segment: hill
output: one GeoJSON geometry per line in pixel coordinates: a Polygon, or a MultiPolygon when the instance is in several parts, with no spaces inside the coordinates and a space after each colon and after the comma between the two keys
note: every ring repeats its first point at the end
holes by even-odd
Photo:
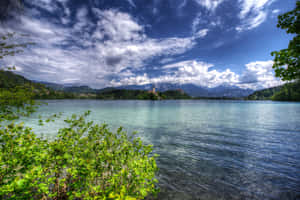
{"type": "Polygon", "coordinates": [[[284,101],[300,101],[300,81],[296,81],[298,82],[288,83],[286,84],[281,86],[270,88],[254,92],[254,93],[250,95],[245,99],[250,100],[265,100],[284,101]]]}
{"type": "Polygon", "coordinates": [[[45,86],[44,84],[31,81],[20,75],[14,73],[10,71],[6,71],[0,70],[0,89],[5,90],[11,90],[17,87],[21,87],[28,90],[32,91],[34,95],[33,98],[38,99],[62,99],[83,98],[88,98],[91,96],[83,95],[77,95],[71,92],[59,91],[57,91],[51,88],[45,86]]]}
{"type": "Polygon", "coordinates": [[[46,82],[36,82],[42,84],[49,88],[50,88],[56,91],[61,91],[75,93],[94,93],[94,94],[98,92],[98,90],[96,89],[90,88],[89,86],[79,85],[78,86],[70,84],[61,84],[46,82]]]}
{"type": "MultiPolygon", "coordinates": [[[[236,86],[226,85],[222,85],[215,87],[211,88],[199,86],[192,84],[183,84],[161,83],[157,83],[159,84],[155,84],[156,89],[161,92],[167,91],[170,90],[176,90],[180,89],[186,92],[189,96],[196,97],[220,97],[237,98],[246,97],[255,91],[252,91],[254,90],[240,88],[236,86]]],[[[118,89],[139,90],[147,90],[152,89],[153,85],[151,84],[147,84],[143,85],[132,85],[122,86],[118,87],[118,89]]]]}
{"type": "Polygon", "coordinates": [[[239,88],[235,86],[224,85],[213,88],[207,88],[198,86],[191,84],[177,84],[163,83],[155,85],[158,91],[156,94],[147,91],[153,88],[151,84],[143,85],[137,85],[123,86],[116,88],[93,89],[87,86],[64,85],[44,82],[35,82],[27,79],[22,76],[9,71],[0,70],[0,89],[11,89],[17,86],[30,88],[34,93],[34,98],[39,99],[88,99],[139,99],[143,100],[150,99],[154,100],[157,99],[191,99],[192,97],[200,97],[198,99],[214,98],[219,99],[231,99],[240,98],[246,95],[246,100],[265,100],[288,101],[300,101],[300,81],[285,84],[281,86],[275,87],[253,92],[252,90],[239,88]]]}
{"type": "MultiPolygon", "coordinates": [[[[191,84],[183,84],[161,83],[155,84],[156,89],[160,92],[179,90],[182,90],[190,96],[193,97],[217,98],[242,98],[247,96],[254,92],[253,90],[240,88],[236,86],[225,85],[221,85],[213,88],[204,87],[191,84]]],[[[44,84],[48,87],[58,91],[61,91],[77,93],[100,93],[107,90],[117,90],[115,89],[124,90],[150,90],[153,88],[153,84],[137,85],[128,85],[116,87],[115,88],[111,87],[106,88],[102,89],[93,89],[87,86],[78,85],[71,85],[59,84],[44,82],[39,82],[44,84]]]]}
{"type": "Polygon", "coordinates": [[[163,92],[157,92],[155,93],[144,90],[136,90],[116,89],[111,89],[109,90],[102,90],[104,91],[98,93],[97,95],[97,99],[114,100],[128,100],[132,99],[143,100],[158,100],[177,99],[191,99],[191,97],[182,91],[178,90],[171,90],[163,92]]]}
{"type": "Polygon", "coordinates": [[[114,88],[94,89],[87,86],[79,86],[65,85],[53,83],[43,82],[35,82],[27,79],[20,75],[14,73],[10,71],[0,71],[0,89],[10,90],[16,87],[24,87],[33,91],[35,99],[94,99],[134,99],[147,100],[170,99],[188,99],[192,98],[181,90],[171,90],[163,92],[152,93],[145,90],[130,90],[114,88]]]}
{"type": "Polygon", "coordinates": [[[6,71],[0,70],[0,88],[3,88],[8,89],[12,88],[16,86],[22,86],[28,84],[29,84],[38,88],[42,88],[44,87],[42,84],[34,83],[31,81],[27,79],[20,75],[18,75],[9,71],[6,71]]]}

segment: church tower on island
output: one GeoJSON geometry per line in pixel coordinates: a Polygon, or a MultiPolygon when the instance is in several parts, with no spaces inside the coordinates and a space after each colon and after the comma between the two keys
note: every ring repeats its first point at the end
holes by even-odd
{"type": "Polygon", "coordinates": [[[152,91],[151,89],[147,92],[157,95],[156,88],[154,84],[152,86],[152,91]]]}
{"type": "Polygon", "coordinates": [[[156,89],[154,85],[153,84],[152,93],[155,94],[156,94],[156,89]]]}

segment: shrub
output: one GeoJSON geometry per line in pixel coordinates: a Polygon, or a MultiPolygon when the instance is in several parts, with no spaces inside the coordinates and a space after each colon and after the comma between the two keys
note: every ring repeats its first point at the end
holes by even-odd
{"type": "Polygon", "coordinates": [[[98,125],[91,122],[86,122],[85,117],[90,113],[88,112],[81,116],[74,115],[69,119],[65,120],[68,126],[59,130],[58,134],[55,139],[49,140],[39,138],[33,133],[31,129],[20,125],[11,124],[5,127],[0,128],[0,199],[51,199],[55,200],[62,199],[118,199],[122,200],[137,199],[142,199],[148,195],[157,192],[155,185],[156,181],[155,174],[157,168],[155,160],[156,155],[152,155],[152,147],[148,145],[144,145],[139,138],[134,137],[134,135],[128,136],[120,127],[116,133],[112,133],[107,127],[107,125],[98,125]]]}
{"type": "Polygon", "coordinates": [[[16,119],[20,116],[27,116],[34,112],[36,108],[37,104],[32,98],[33,94],[30,87],[23,86],[23,87],[20,86],[9,89],[10,90],[6,89],[0,88],[0,121],[11,120],[16,119]]]}

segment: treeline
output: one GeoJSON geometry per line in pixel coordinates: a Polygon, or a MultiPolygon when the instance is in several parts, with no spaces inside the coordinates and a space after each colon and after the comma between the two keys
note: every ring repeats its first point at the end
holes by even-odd
{"type": "MultiPolygon", "coordinates": [[[[182,99],[205,99],[228,100],[237,100],[236,98],[220,97],[191,97],[182,90],[171,90],[163,92],[158,92],[154,93],[143,90],[131,90],[111,88],[106,88],[98,90],[87,87],[89,86],[68,87],[57,89],[52,88],[46,84],[33,82],[21,76],[9,71],[0,70],[0,90],[9,90],[14,89],[17,87],[31,92],[34,99],[91,99],[114,100],[159,100],[182,99]]],[[[245,98],[245,100],[263,100],[286,101],[300,101],[300,81],[297,81],[280,86],[257,91],[245,98]]]]}
{"type": "Polygon", "coordinates": [[[162,92],[158,92],[154,93],[143,90],[131,90],[111,88],[106,88],[99,90],[92,89],[87,86],[71,87],[56,89],[50,87],[42,83],[37,83],[29,80],[20,75],[14,73],[9,71],[0,70],[0,90],[10,90],[17,87],[25,89],[31,92],[34,99],[92,99],[115,100],[131,100],[135,99],[140,100],[154,100],[177,99],[190,99],[192,98],[181,90],[173,90],[162,92]]]}
{"type": "Polygon", "coordinates": [[[258,91],[255,92],[246,98],[246,100],[265,100],[284,101],[300,101],[300,82],[298,79],[298,81],[290,83],[280,86],[266,89],[258,91]]]}
{"type": "Polygon", "coordinates": [[[71,92],[60,90],[55,90],[51,88],[47,87],[43,84],[39,83],[36,83],[27,79],[22,76],[9,71],[0,70],[0,89],[3,90],[11,90],[16,88],[24,89],[31,92],[33,96],[34,99],[79,99],[92,98],[96,98],[96,94],[84,93],[79,93],[71,92]]]}
{"type": "Polygon", "coordinates": [[[163,92],[160,92],[154,93],[143,90],[135,90],[115,89],[111,89],[110,91],[106,91],[98,93],[96,98],[98,99],[113,100],[131,100],[135,99],[140,100],[157,100],[178,99],[191,99],[191,97],[185,93],[181,91],[176,90],[172,90],[163,92]]]}
{"type": "Polygon", "coordinates": [[[195,97],[192,99],[197,100],[242,100],[242,98],[227,97],[225,96],[223,97],[195,97]]]}

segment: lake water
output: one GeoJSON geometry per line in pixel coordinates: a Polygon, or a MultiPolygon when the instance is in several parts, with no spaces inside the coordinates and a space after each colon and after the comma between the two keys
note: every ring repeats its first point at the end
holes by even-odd
{"type": "Polygon", "coordinates": [[[100,123],[108,123],[112,130],[116,130],[119,126],[123,126],[127,132],[137,131],[144,142],[153,144],[155,153],[161,154],[157,161],[160,169],[158,176],[161,192],[157,199],[164,200],[169,199],[176,200],[203,199],[207,200],[216,199],[281,199],[300,199],[300,103],[273,102],[200,100],[196,101],[107,101],[85,100],[57,100],[48,102],[48,106],[44,105],[30,118],[26,120],[26,124],[34,127],[35,131],[45,134],[50,137],[65,123],[61,120],[43,127],[38,127],[38,115],[46,116],[63,111],[63,117],[69,116],[73,113],[82,113],[87,110],[92,110],[90,119],[100,123]]]}

